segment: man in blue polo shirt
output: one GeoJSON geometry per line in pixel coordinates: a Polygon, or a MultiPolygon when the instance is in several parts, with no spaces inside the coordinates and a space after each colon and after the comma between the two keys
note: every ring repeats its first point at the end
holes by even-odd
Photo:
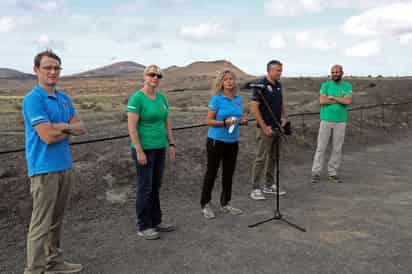
{"type": "Polygon", "coordinates": [[[25,128],[26,156],[28,172],[31,184],[30,188],[33,201],[33,206],[30,226],[27,239],[27,266],[24,274],[57,273],[74,273],[82,270],[82,265],[65,262],[62,257],[62,252],[60,248],[60,235],[65,207],[73,181],[72,162],[69,146],[69,136],[85,134],[85,127],[77,114],[69,97],[64,93],[56,89],[61,69],[61,60],[53,51],[48,50],[40,53],[34,58],[34,68],[38,81],[34,88],[23,99],[23,113],[25,128]]]}
{"type": "Polygon", "coordinates": [[[276,60],[273,60],[267,63],[267,76],[258,83],[261,87],[254,88],[252,96],[251,109],[254,116],[257,122],[257,131],[256,136],[257,144],[256,155],[252,170],[252,191],[250,195],[253,200],[262,200],[266,199],[264,194],[276,194],[278,190],[280,196],[287,192],[277,189],[274,181],[274,162],[279,140],[279,135],[277,130],[278,124],[284,127],[287,121],[285,110],[283,102],[282,87],[280,81],[283,66],[282,63],[276,60]],[[261,180],[264,176],[264,185],[262,190],[261,186],[261,180]],[[271,116],[273,112],[275,117],[271,116]],[[275,122],[273,118],[277,118],[275,122]]]}

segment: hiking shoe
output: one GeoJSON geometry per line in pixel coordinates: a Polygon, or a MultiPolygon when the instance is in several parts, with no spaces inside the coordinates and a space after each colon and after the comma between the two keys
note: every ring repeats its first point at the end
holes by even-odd
{"type": "Polygon", "coordinates": [[[162,223],[160,223],[160,224],[155,227],[157,228],[155,228],[157,232],[171,232],[175,230],[176,228],[174,224],[162,223]]]}
{"type": "Polygon", "coordinates": [[[253,200],[265,200],[266,198],[262,192],[262,190],[260,189],[256,189],[252,190],[252,191],[250,195],[253,200]]]}
{"type": "Polygon", "coordinates": [[[329,175],[328,178],[331,183],[342,183],[342,180],[336,175],[329,175]]]}
{"type": "MultiPolygon", "coordinates": [[[[271,185],[273,186],[268,187],[264,187],[263,189],[263,193],[268,194],[275,194],[277,193],[277,189],[276,184],[271,185]]],[[[280,196],[284,195],[285,193],[286,195],[286,191],[285,191],[280,188],[279,195],[280,196]]]]}
{"type": "Polygon", "coordinates": [[[318,175],[313,175],[311,179],[311,183],[314,184],[318,183],[320,180],[320,176],[318,175]]]}
{"type": "Polygon", "coordinates": [[[147,229],[141,231],[138,231],[138,235],[147,240],[155,240],[160,238],[159,234],[155,229],[151,228],[147,229]]]}
{"type": "Polygon", "coordinates": [[[62,263],[57,263],[50,265],[52,266],[47,267],[45,273],[48,274],[54,274],[63,273],[61,274],[68,273],[75,273],[80,272],[83,268],[84,267],[80,264],[76,264],[67,262],[60,262],[62,263]]]}
{"type": "Polygon", "coordinates": [[[211,219],[215,218],[215,215],[212,209],[210,204],[209,203],[205,205],[201,210],[201,211],[203,215],[206,219],[211,219]]]}
{"type": "Polygon", "coordinates": [[[231,215],[239,215],[243,213],[242,210],[239,209],[231,206],[231,205],[227,204],[229,205],[223,206],[220,208],[221,212],[233,214],[231,215]]]}

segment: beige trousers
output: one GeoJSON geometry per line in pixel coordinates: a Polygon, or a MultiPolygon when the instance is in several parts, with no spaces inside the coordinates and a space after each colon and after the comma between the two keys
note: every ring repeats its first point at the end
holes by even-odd
{"type": "Polygon", "coordinates": [[[61,229],[66,203],[69,197],[70,191],[73,181],[73,170],[63,170],[65,171],[36,175],[30,178],[31,184],[30,189],[33,201],[33,206],[30,226],[27,238],[27,266],[25,270],[25,274],[39,274],[44,273],[47,267],[59,262],[62,262],[63,260],[60,248],[60,239],[61,229]]]}
{"type": "Polygon", "coordinates": [[[252,169],[252,188],[257,189],[261,188],[261,179],[264,172],[264,183],[266,187],[270,187],[274,182],[274,163],[277,150],[277,143],[279,140],[278,133],[274,132],[275,135],[270,137],[266,136],[261,128],[257,128],[256,135],[257,146],[255,160],[252,169]]]}
{"type": "Polygon", "coordinates": [[[319,131],[317,143],[317,147],[314,158],[313,162],[312,171],[312,176],[319,175],[321,173],[324,161],[326,149],[328,145],[330,138],[332,134],[332,150],[330,159],[328,163],[328,175],[337,175],[341,163],[342,157],[342,148],[344,141],[346,125],[344,122],[340,123],[321,121],[319,131]]]}

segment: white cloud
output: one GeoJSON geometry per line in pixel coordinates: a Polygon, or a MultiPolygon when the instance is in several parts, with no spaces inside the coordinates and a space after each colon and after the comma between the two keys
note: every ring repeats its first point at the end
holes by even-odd
{"type": "Polygon", "coordinates": [[[280,49],[285,48],[286,44],[286,41],[283,35],[281,34],[276,34],[272,36],[268,43],[269,47],[273,49],[280,49]]]}
{"type": "Polygon", "coordinates": [[[0,33],[4,32],[6,33],[11,31],[15,29],[16,25],[16,23],[15,19],[11,17],[6,16],[4,17],[0,17],[0,33]]]}
{"type": "Polygon", "coordinates": [[[163,43],[159,41],[141,41],[137,43],[138,48],[145,50],[156,50],[163,49],[164,47],[163,43]]]}
{"type": "Polygon", "coordinates": [[[292,1],[288,0],[270,0],[264,4],[266,13],[269,15],[274,16],[288,16],[290,17],[297,16],[308,13],[314,13],[322,11],[323,9],[321,0],[296,0],[292,1]]]}
{"type": "Polygon", "coordinates": [[[362,36],[394,35],[396,36],[408,33],[412,33],[412,18],[411,14],[412,8],[412,3],[397,3],[368,10],[360,15],[348,18],[342,27],[343,32],[346,34],[362,36]]]}
{"type": "Polygon", "coordinates": [[[46,45],[50,43],[50,39],[48,35],[46,34],[41,34],[38,40],[39,43],[43,45],[46,45]]]}
{"type": "Polygon", "coordinates": [[[408,33],[410,34],[401,35],[399,39],[400,40],[400,44],[403,45],[412,45],[412,33],[408,33]]]}
{"type": "Polygon", "coordinates": [[[409,3],[412,1],[410,0],[341,0],[343,1],[329,2],[330,6],[341,8],[350,8],[365,9],[376,8],[376,7],[388,5],[398,3],[409,3]]]}
{"type": "Polygon", "coordinates": [[[411,0],[344,0],[338,1],[316,0],[268,0],[264,5],[266,13],[271,16],[287,16],[291,17],[321,12],[330,9],[358,9],[362,10],[375,8],[382,7],[384,8],[389,5],[400,4],[407,4],[412,2],[411,0]]]}
{"type": "Polygon", "coordinates": [[[41,34],[38,39],[37,41],[39,50],[50,49],[56,50],[56,49],[61,51],[65,49],[64,43],[50,39],[49,35],[45,34],[41,34]]]}
{"type": "Polygon", "coordinates": [[[114,13],[117,14],[122,14],[123,16],[126,14],[142,12],[145,3],[136,1],[136,2],[129,3],[129,2],[124,3],[120,3],[116,4],[113,8],[114,13]]]}
{"type": "Polygon", "coordinates": [[[310,31],[304,31],[296,34],[296,42],[299,47],[304,48],[319,50],[325,51],[328,50],[335,49],[337,46],[336,42],[328,40],[323,36],[325,36],[322,32],[310,31]]]}
{"type": "Polygon", "coordinates": [[[189,0],[137,0],[133,1],[117,1],[121,3],[116,3],[113,8],[114,11],[123,15],[126,13],[128,14],[132,13],[141,12],[145,9],[148,8],[157,8],[155,9],[164,8],[169,9],[184,6],[184,5],[189,3],[191,1],[189,0]]]}
{"type": "Polygon", "coordinates": [[[148,3],[160,5],[170,5],[183,4],[189,2],[186,0],[151,0],[147,1],[148,3]]]}
{"type": "Polygon", "coordinates": [[[212,40],[223,39],[225,34],[225,30],[219,25],[217,24],[201,23],[203,24],[187,26],[182,27],[180,31],[180,35],[184,38],[188,40],[197,41],[208,41],[212,40]]]}
{"type": "Polygon", "coordinates": [[[345,53],[347,56],[356,57],[368,57],[378,55],[381,51],[381,45],[379,41],[378,40],[374,40],[374,41],[367,42],[356,45],[353,47],[346,50],[345,49],[345,53]]]}
{"type": "Polygon", "coordinates": [[[44,11],[51,12],[57,10],[58,6],[58,3],[54,1],[48,1],[44,2],[38,3],[38,7],[39,9],[44,11]]]}
{"type": "Polygon", "coordinates": [[[23,10],[48,12],[53,12],[63,8],[64,4],[64,0],[50,0],[46,1],[34,0],[36,1],[30,0],[20,0],[16,1],[16,6],[23,10]]]}

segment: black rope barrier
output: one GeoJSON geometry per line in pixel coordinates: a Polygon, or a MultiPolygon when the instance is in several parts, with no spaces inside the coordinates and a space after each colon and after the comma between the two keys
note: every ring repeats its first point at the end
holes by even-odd
{"type": "MultiPolygon", "coordinates": [[[[109,137],[105,137],[92,139],[81,141],[74,142],[70,143],[70,146],[93,143],[116,140],[125,138],[129,137],[130,136],[127,134],[109,137]]],[[[407,101],[403,102],[385,103],[379,104],[365,105],[348,109],[348,111],[355,111],[375,108],[389,106],[395,106],[411,104],[412,101],[407,101]]],[[[177,127],[173,128],[174,131],[186,130],[196,128],[205,127],[208,125],[205,123],[201,124],[177,127]]],[[[321,112],[304,112],[300,113],[296,113],[288,115],[288,117],[296,117],[312,115],[319,115],[321,112]]],[[[17,153],[25,151],[25,148],[19,148],[11,150],[0,151],[0,155],[17,153]]],[[[249,119],[249,121],[255,121],[255,119],[249,119]]]]}

